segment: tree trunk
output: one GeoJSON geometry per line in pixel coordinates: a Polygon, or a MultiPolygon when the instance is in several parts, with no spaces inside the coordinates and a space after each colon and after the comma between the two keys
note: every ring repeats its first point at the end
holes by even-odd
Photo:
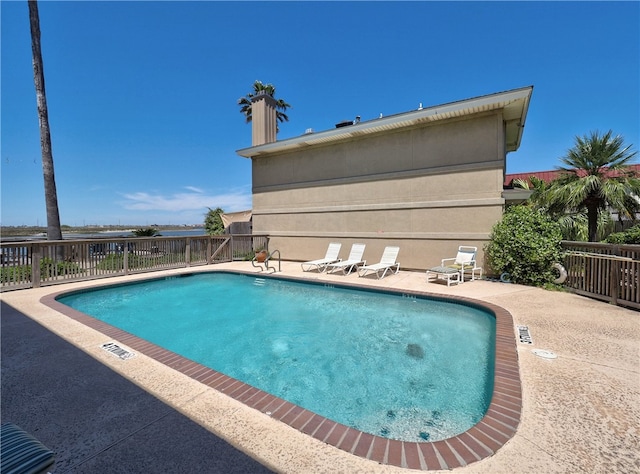
{"type": "Polygon", "coordinates": [[[598,220],[598,204],[588,204],[587,207],[588,231],[588,236],[589,242],[597,242],[598,220]]]}
{"type": "Polygon", "coordinates": [[[47,220],[47,240],[61,240],[62,236],[57,197],[51,142],[46,98],[42,56],[41,52],[38,8],[36,0],[28,0],[31,34],[34,77],[39,122],[45,197],[47,220]]]}

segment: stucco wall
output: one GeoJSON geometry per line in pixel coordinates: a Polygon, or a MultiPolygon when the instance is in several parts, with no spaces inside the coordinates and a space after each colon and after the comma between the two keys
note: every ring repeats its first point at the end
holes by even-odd
{"type": "Polygon", "coordinates": [[[279,249],[284,259],[305,260],[322,257],[330,240],[343,242],[342,255],[345,259],[353,242],[367,243],[365,257],[370,264],[378,261],[385,245],[401,245],[399,259],[403,268],[422,269],[439,264],[441,258],[455,255],[458,245],[473,245],[479,247],[480,255],[494,223],[501,218],[504,201],[502,197],[505,157],[503,117],[497,112],[389,133],[353,139],[335,144],[253,158],[253,231],[271,235],[270,249],[279,249]]]}

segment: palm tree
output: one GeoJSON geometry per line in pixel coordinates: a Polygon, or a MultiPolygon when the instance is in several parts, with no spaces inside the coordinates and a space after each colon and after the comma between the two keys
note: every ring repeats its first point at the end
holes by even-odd
{"type": "Polygon", "coordinates": [[[528,205],[538,209],[542,209],[550,213],[550,204],[548,200],[548,192],[549,184],[543,180],[533,175],[532,175],[527,179],[523,179],[519,178],[512,181],[512,187],[533,191],[532,192],[527,202],[528,205]]]}
{"type": "Polygon", "coordinates": [[[41,35],[40,30],[37,0],[28,0],[32,46],[33,68],[40,130],[41,148],[47,220],[47,240],[62,240],[62,235],[59,213],[54,171],[48,115],[40,39],[41,35]]]}
{"type": "Polygon", "coordinates": [[[140,228],[132,231],[132,234],[136,237],[152,237],[161,236],[158,229],[151,227],[147,227],[149,228],[140,228]]]}
{"type": "Polygon", "coordinates": [[[640,180],[634,171],[627,167],[638,151],[631,151],[631,145],[625,145],[622,136],[613,136],[613,132],[610,130],[602,135],[596,131],[582,137],[576,136],[574,145],[560,161],[566,166],[556,167],[562,174],[549,186],[549,200],[552,206],[562,206],[567,210],[576,212],[585,211],[587,216],[588,239],[591,243],[597,241],[597,235],[599,215],[610,208],[616,210],[620,215],[635,220],[635,215],[640,209],[640,180]]]}
{"type": "MultiPolygon", "coordinates": [[[[512,182],[513,187],[533,191],[526,203],[522,204],[546,213],[555,221],[559,224],[564,240],[580,241],[584,241],[588,239],[587,215],[585,210],[575,211],[567,210],[564,205],[558,202],[551,202],[550,198],[553,182],[548,183],[541,179],[533,175],[526,179],[514,179],[512,182]]],[[[606,212],[598,215],[598,240],[600,240],[613,230],[614,224],[610,214],[606,212]]]]}
{"type": "Polygon", "coordinates": [[[290,121],[288,117],[284,112],[292,106],[283,100],[275,98],[276,88],[271,84],[264,84],[260,81],[255,81],[253,85],[253,91],[249,93],[245,96],[238,99],[237,103],[240,107],[240,112],[246,117],[246,123],[250,123],[252,120],[252,98],[262,93],[265,93],[271,97],[276,101],[276,118],[278,122],[290,121]]]}
{"type": "MultiPolygon", "coordinates": [[[[585,241],[589,240],[588,218],[587,212],[584,210],[579,212],[570,212],[560,215],[557,220],[562,232],[564,240],[575,241],[585,241]]],[[[615,222],[609,212],[600,212],[598,215],[596,238],[597,241],[603,241],[615,228],[615,222]]]]}

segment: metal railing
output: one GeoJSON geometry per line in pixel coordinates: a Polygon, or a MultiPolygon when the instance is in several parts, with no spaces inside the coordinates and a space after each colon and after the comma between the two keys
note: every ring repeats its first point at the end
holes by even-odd
{"type": "Polygon", "coordinates": [[[256,250],[268,249],[268,235],[221,235],[217,236],[106,238],[50,241],[42,240],[0,243],[0,291],[30,288],[63,283],[200,265],[252,259],[256,250]]]}
{"type": "Polygon", "coordinates": [[[640,245],[624,245],[563,241],[562,246],[565,251],[564,264],[567,274],[567,278],[564,284],[575,293],[609,302],[613,304],[640,309],[640,245]]]}

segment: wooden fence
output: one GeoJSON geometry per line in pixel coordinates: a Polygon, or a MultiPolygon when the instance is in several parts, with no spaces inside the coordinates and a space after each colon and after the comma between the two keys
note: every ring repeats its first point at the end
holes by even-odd
{"type": "Polygon", "coordinates": [[[622,245],[563,241],[562,245],[565,252],[564,265],[568,275],[564,285],[576,293],[599,299],[617,305],[626,306],[636,309],[640,309],[640,245],[622,245]]]}
{"type": "Polygon", "coordinates": [[[252,260],[255,250],[268,249],[268,235],[222,235],[218,236],[83,239],[79,240],[0,242],[0,290],[4,291],[94,279],[168,269],[242,260],[252,260]]]}
{"type": "MultiPolygon", "coordinates": [[[[252,259],[256,250],[268,249],[268,235],[236,235],[177,237],[117,238],[47,241],[0,242],[0,291],[19,289],[168,269],[252,259]]],[[[621,245],[562,241],[565,252],[564,265],[568,275],[564,285],[576,293],[616,304],[640,310],[640,245],[621,245]]]]}

